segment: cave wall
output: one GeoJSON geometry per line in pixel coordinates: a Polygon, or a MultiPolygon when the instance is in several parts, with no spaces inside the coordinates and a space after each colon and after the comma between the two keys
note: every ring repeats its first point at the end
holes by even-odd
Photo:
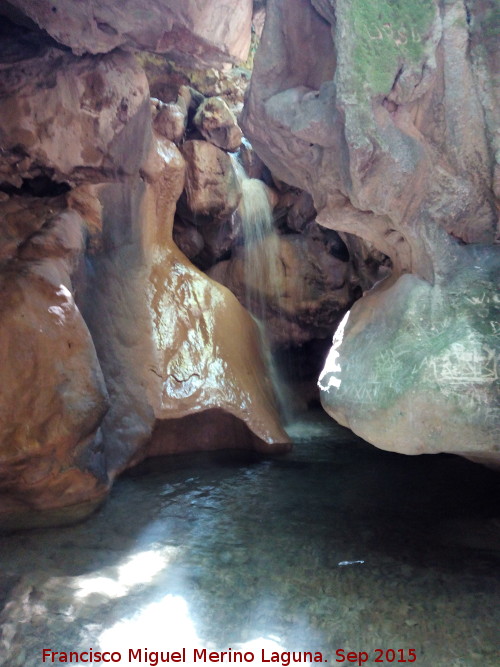
{"type": "Polygon", "coordinates": [[[215,29],[207,36],[205,11],[219,17],[224,3],[187,4],[171,19],[166,2],[153,6],[146,16],[134,2],[125,7],[98,2],[91,17],[72,3],[44,3],[0,3],[0,12],[16,21],[3,19],[0,38],[0,141],[2,148],[0,164],[0,344],[2,387],[0,398],[0,525],[14,527],[61,523],[83,517],[104,499],[116,474],[148,455],[225,446],[221,434],[231,428],[237,436],[237,446],[284,452],[289,442],[281,427],[260,350],[258,330],[247,313],[227,290],[209,279],[188,261],[171,240],[175,205],[184,187],[185,161],[175,143],[155,132],[147,78],[131,49],[139,47],[166,52],[171,40],[192,66],[200,63],[200,52],[216,63],[241,57],[250,37],[251,2],[241,2],[224,24],[224,37],[215,29]],[[197,415],[188,440],[176,426],[191,415],[197,415]]]}
{"type": "Polygon", "coordinates": [[[498,239],[499,175],[498,70],[498,8],[494,2],[428,1],[419,3],[386,1],[269,0],[266,21],[243,117],[243,127],[261,157],[280,178],[312,193],[320,224],[367,240],[392,259],[393,275],[356,303],[337,334],[320,382],[323,406],[334,418],[377,446],[410,454],[445,451],[459,453],[478,460],[498,462],[500,417],[498,376],[499,254],[498,239]]]}

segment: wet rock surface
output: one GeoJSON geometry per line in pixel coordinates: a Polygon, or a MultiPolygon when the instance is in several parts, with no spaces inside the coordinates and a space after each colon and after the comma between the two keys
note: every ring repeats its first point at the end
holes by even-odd
{"type": "Polygon", "coordinates": [[[352,304],[357,281],[351,274],[351,265],[328,251],[328,245],[319,228],[319,233],[311,227],[308,233],[279,236],[275,256],[271,259],[275,265],[274,271],[263,279],[259,272],[251,268],[258,265],[259,257],[265,253],[266,239],[250,248],[243,246],[236,248],[231,259],[217,263],[208,274],[231,289],[243,304],[264,321],[270,341],[275,345],[299,345],[311,340],[328,337],[348,307],[352,304]]]}
{"type": "Polygon", "coordinates": [[[185,195],[188,215],[195,221],[203,222],[203,216],[223,220],[229,218],[236,209],[241,198],[241,189],[231,160],[228,154],[208,141],[191,140],[185,142],[182,147],[182,152],[187,166],[185,195]]]}
{"type": "MultiPolygon", "coordinates": [[[[227,423],[244,435],[241,446],[287,450],[288,444],[275,410],[272,391],[262,359],[255,324],[233,296],[193,267],[172,242],[172,227],[176,203],[184,187],[186,162],[172,140],[181,141],[195,91],[183,90],[173,104],[150,103],[147,77],[135,57],[118,49],[102,55],[76,55],[36,29],[32,23],[8,12],[21,26],[5,20],[0,27],[0,99],[2,158],[0,169],[0,254],[2,387],[0,397],[0,525],[5,526],[48,525],[79,519],[101,502],[116,475],[148,454],[145,448],[159,420],[173,420],[214,408],[205,421],[206,432],[214,435],[227,423]],[[236,423],[240,418],[254,420],[258,433],[236,423]]],[[[183,435],[174,430],[176,437],[155,442],[155,452],[177,451],[183,435]]],[[[43,17],[71,31],[76,25],[59,19],[70,9],[62,5],[43,17]]],[[[207,142],[201,142],[221,154],[231,168],[229,155],[207,142]]],[[[77,24],[82,16],[76,6],[72,15],[77,24]]],[[[29,7],[43,13],[43,1],[29,7]]],[[[238,191],[231,193],[237,207],[238,191]]],[[[78,37],[93,39],[83,31],[78,37]]]]}
{"type": "Polygon", "coordinates": [[[259,458],[255,455],[222,453],[155,459],[117,482],[106,505],[86,523],[62,529],[27,532],[1,537],[2,565],[0,591],[2,598],[0,658],[4,667],[38,667],[43,647],[61,651],[106,650],[121,652],[127,665],[128,649],[173,650],[200,648],[253,651],[260,666],[262,651],[323,651],[323,657],[333,664],[336,649],[370,652],[369,666],[375,665],[375,649],[415,649],[418,664],[426,667],[494,667],[497,662],[499,525],[493,509],[498,504],[498,482],[496,474],[453,456],[409,458],[375,450],[339,426],[316,415],[311,422],[290,427],[297,448],[280,459],[259,458]]]}

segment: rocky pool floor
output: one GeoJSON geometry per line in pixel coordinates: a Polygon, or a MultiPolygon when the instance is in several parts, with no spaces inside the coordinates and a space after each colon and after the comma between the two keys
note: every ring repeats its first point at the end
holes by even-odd
{"type": "MultiPolygon", "coordinates": [[[[325,417],[317,415],[291,427],[295,450],[282,458],[265,458],[247,453],[193,454],[152,460],[118,480],[107,503],[86,522],[70,527],[25,532],[1,536],[0,606],[4,606],[0,636],[0,664],[6,667],[38,667],[59,660],[62,654],[42,660],[42,651],[113,652],[113,664],[155,664],[155,651],[172,652],[186,651],[184,665],[204,664],[202,649],[239,664],[237,650],[246,655],[243,665],[284,665],[294,657],[310,665],[309,654],[331,664],[387,665],[408,663],[421,667],[491,667],[500,665],[500,533],[499,474],[452,456],[406,457],[374,449],[325,417]]],[[[73,659],[73,664],[90,664],[89,656],[73,659]]]]}

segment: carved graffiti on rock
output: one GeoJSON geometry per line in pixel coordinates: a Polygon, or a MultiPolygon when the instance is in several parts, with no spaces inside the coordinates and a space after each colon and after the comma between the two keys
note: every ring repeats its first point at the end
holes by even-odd
{"type": "Polygon", "coordinates": [[[388,40],[392,41],[397,46],[403,46],[410,41],[416,43],[423,41],[421,35],[411,26],[408,30],[405,26],[395,27],[388,23],[386,23],[381,26],[366,26],[366,34],[371,41],[388,40]]]}

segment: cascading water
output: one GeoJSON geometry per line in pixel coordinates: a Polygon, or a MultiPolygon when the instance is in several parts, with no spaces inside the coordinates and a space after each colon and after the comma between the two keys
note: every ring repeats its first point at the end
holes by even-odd
{"type": "Polygon", "coordinates": [[[282,311],[280,306],[285,280],[284,270],[280,257],[280,240],[273,223],[273,213],[266,185],[259,179],[249,178],[236,156],[232,156],[233,164],[241,186],[242,196],[238,209],[243,244],[244,282],[244,304],[257,321],[261,332],[262,345],[282,417],[285,422],[289,421],[290,398],[288,389],[281,378],[271,350],[271,344],[269,330],[267,323],[272,314],[274,320],[285,326],[285,320],[280,316],[282,311]]]}

